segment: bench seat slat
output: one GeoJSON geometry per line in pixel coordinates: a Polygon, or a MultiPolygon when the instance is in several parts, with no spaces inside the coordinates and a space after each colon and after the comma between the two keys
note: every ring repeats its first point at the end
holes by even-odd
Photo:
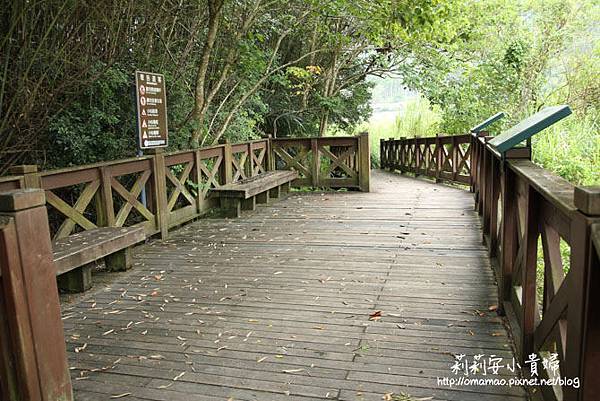
{"type": "Polygon", "coordinates": [[[220,187],[211,189],[211,192],[215,195],[221,197],[229,197],[247,199],[258,194],[269,190],[278,186],[292,181],[298,178],[298,174],[296,171],[286,170],[281,170],[279,171],[271,171],[230,184],[224,185],[220,187]]]}
{"type": "Polygon", "coordinates": [[[118,251],[134,245],[139,242],[145,240],[145,233],[143,227],[128,227],[124,228],[114,227],[104,227],[85,231],[58,240],[53,243],[53,248],[54,260],[57,270],[57,275],[63,274],[76,268],[104,257],[118,251]]]}

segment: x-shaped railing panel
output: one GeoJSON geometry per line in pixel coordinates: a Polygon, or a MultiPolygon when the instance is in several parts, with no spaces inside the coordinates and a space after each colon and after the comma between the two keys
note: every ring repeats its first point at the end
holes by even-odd
{"type": "Polygon", "coordinates": [[[145,170],[137,179],[129,191],[118,181],[116,177],[111,177],[110,182],[111,186],[125,201],[116,216],[115,223],[116,226],[120,227],[124,225],[129,215],[133,209],[137,210],[141,215],[149,221],[153,220],[154,216],[138,199],[149,178],[151,175],[151,171],[145,170]]]}
{"type": "Polygon", "coordinates": [[[84,213],[97,191],[100,185],[100,180],[95,180],[86,184],[86,185],[73,206],[70,205],[50,190],[45,190],[47,202],[66,217],[53,237],[53,239],[57,239],[66,237],[71,234],[76,225],[78,225],[86,230],[97,228],[97,225],[84,216],[84,213]]]}

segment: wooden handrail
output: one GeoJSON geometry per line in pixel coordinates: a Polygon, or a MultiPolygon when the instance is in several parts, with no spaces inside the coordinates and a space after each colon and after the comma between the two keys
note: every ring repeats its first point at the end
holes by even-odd
{"type": "Polygon", "coordinates": [[[558,354],[561,378],[579,378],[582,387],[564,386],[557,394],[552,386],[540,386],[545,400],[591,401],[600,399],[600,381],[594,379],[600,368],[600,187],[576,187],[565,180],[531,162],[531,149],[527,147],[510,149],[503,157],[486,143],[490,138],[484,131],[479,134],[411,139],[381,140],[381,167],[454,182],[469,183],[471,191],[475,193],[475,209],[481,216],[484,242],[487,246],[499,287],[498,312],[507,317],[516,342],[517,353],[523,366],[529,355],[549,352],[558,354]],[[461,158],[468,166],[469,176],[461,177],[459,165],[461,158]],[[571,248],[568,260],[563,261],[561,242],[571,248]],[[543,269],[543,283],[538,283],[538,269],[543,269]],[[461,152],[459,146],[468,147],[468,151],[461,152]]]}
{"type": "MultiPolygon", "coordinates": [[[[257,175],[276,168],[298,168],[302,174],[302,160],[294,165],[276,163],[276,153],[289,146],[317,143],[319,158],[313,160],[324,160],[318,167],[331,167],[329,172],[320,171],[313,175],[321,178],[309,184],[316,186],[331,187],[354,187],[368,191],[369,163],[368,136],[364,134],[356,137],[338,137],[283,139],[266,138],[231,144],[227,142],[209,147],[167,153],[159,150],[141,157],[104,162],[40,172],[35,165],[15,166],[10,170],[16,175],[0,178],[0,191],[28,188],[42,188],[45,192],[52,219],[51,233],[57,239],[69,235],[75,230],[106,226],[142,226],[148,236],[160,233],[162,238],[166,238],[170,229],[198,217],[215,205],[208,195],[208,189],[257,175]]],[[[304,181],[296,185],[307,185],[304,181]]]]}
{"type": "Polygon", "coordinates": [[[417,176],[424,176],[432,178],[437,182],[444,181],[454,182],[462,184],[470,184],[471,158],[471,135],[460,135],[458,136],[442,136],[408,139],[404,138],[384,140],[380,140],[380,165],[382,169],[397,170],[403,173],[411,173],[417,176]]]}

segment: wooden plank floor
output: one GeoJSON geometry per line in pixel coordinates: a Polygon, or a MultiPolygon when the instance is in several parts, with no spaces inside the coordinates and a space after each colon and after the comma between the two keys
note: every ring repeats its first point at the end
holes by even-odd
{"type": "Polygon", "coordinates": [[[135,268],[128,272],[98,275],[94,289],[64,305],[63,315],[76,400],[123,400],[337,400],[428,399],[466,401],[525,399],[525,391],[518,387],[482,386],[451,388],[437,385],[437,377],[455,377],[450,370],[455,354],[498,356],[512,362],[512,348],[501,319],[487,309],[496,301],[496,286],[480,237],[478,218],[473,211],[472,195],[467,191],[374,170],[371,193],[292,193],[288,198],[234,220],[204,219],[174,232],[168,242],[155,241],[135,249],[135,268]],[[383,313],[381,319],[369,320],[375,310],[383,313]],[[384,396],[406,394],[413,398],[384,396]]]}

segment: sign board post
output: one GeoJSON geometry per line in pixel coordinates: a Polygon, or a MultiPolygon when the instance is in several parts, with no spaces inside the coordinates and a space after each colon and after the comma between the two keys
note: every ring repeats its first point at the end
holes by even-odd
{"type": "Polygon", "coordinates": [[[135,78],[137,118],[139,145],[140,149],[147,149],[164,147],[168,146],[168,137],[167,114],[165,81],[164,76],[160,74],[136,71],[135,78]]]}

